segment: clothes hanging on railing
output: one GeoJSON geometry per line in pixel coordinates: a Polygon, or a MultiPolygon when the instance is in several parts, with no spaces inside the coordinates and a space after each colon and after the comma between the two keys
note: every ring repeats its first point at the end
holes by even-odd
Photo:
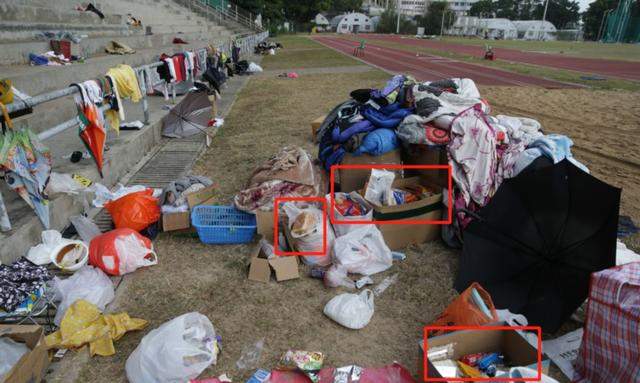
{"type": "Polygon", "coordinates": [[[102,90],[98,86],[97,82],[93,80],[89,80],[79,84],[71,84],[79,89],[79,93],[74,97],[78,111],[78,118],[80,123],[79,130],[79,136],[95,160],[100,176],[103,177],[103,160],[106,138],[105,118],[99,107],[104,101],[102,90]],[[99,96],[95,97],[97,91],[99,96]]]}
{"type": "Polygon", "coordinates": [[[106,115],[110,125],[119,135],[120,120],[125,120],[125,114],[121,99],[129,99],[136,104],[142,97],[139,85],[135,72],[131,66],[123,64],[121,64],[108,70],[106,77],[111,81],[111,83],[117,106],[117,112],[112,109],[107,111],[106,115]]]}

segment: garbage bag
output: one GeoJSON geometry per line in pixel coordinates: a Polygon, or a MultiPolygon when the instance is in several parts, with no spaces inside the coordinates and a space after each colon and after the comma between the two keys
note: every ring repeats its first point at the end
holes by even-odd
{"type": "Polygon", "coordinates": [[[150,240],[131,229],[125,228],[116,229],[96,237],[90,242],[89,253],[89,263],[98,267],[108,274],[113,275],[123,275],[134,271],[140,267],[144,267],[157,264],[157,256],[153,249],[153,246],[150,240]]]}
{"type": "Polygon", "coordinates": [[[348,273],[346,269],[342,266],[334,264],[329,267],[326,271],[324,275],[324,285],[329,288],[336,287],[344,287],[352,289],[356,289],[356,285],[354,281],[348,277],[348,273]]]}
{"type": "Polygon", "coordinates": [[[0,381],[4,381],[5,374],[8,374],[15,364],[21,359],[23,355],[30,351],[26,344],[16,342],[8,337],[0,337],[0,355],[2,355],[2,358],[0,358],[0,381]]]}
{"type": "Polygon", "coordinates": [[[107,202],[104,206],[112,217],[116,228],[129,228],[137,231],[141,231],[150,225],[158,221],[160,217],[160,208],[158,204],[158,199],[152,196],[154,190],[150,189],[129,194],[115,200],[107,202]]]}
{"type": "Polygon", "coordinates": [[[129,357],[126,362],[126,373],[129,383],[181,383],[197,377],[205,369],[217,361],[218,347],[215,329],[207,317],[197,312],[191,312],[175,318],[148,333],[129,357]]]}
{"type": "Polygon", "coordinates": [[[80,237],[84,242],[89,243],[92,239],[101,234],[99,227],[89,218],[82,215],[70,217],[70,221],[73,225],[77,232],[80,237]]]}
{"type": "Polygon", "coordinates": [[[105,307],[114,299],[115,293],[113,284],[110,278],[99,269],[91,266],[85,266],[70,277],[66,279],[61,279],[55,276],[53,284],[55,293],[54,300],[60,302],[57,306],[57,311],[54,319],[54,323],[59,326],[64,315],[68,307],[78,300],[83,299],[97,306],[100,311],[104,311],[105,307]]]}
{"type": "Polygon", "coordinates": [[[378,228],[374,225],[367,225],[335,239],[333,252],[334,263],[345,268],[350,273],[356,273],[366,275],[371,275],[386,270],[392,266],[392,256],[391,251],[386,244],[382,235],[378,228]]]}
{"type": "Polygon", "coordinates": [[[28,260],[37,265],[45,265],[50,263],[52,259],[51,255],[54,249],[62,240],[62,236],[60,232],[56,230],[45,230],[41,232],[41,239],[42,243],[30,248],[26,256],[28,260]]]}
{"type": "MultiPolygon", "coordinates": [[[[342,193],[340,192],[334,193],[334,198],[333,221],[373,221],[373,211],[356,191],[349,193],[342,193]]],[[[364,226],[368,226],[371,224],[335,224],[333,227],[337,238],[364,226]]],[[[330,198],[330,193],[326,197],[328,201],[327,206],[331,207],[330,198]]]]}
{"type": "Polygon", "coordinates": [[[331,299],[324,307],[324,314],[333,320],[345,327],[352,329],[360,329],[365,327],[370,321],[374,312],[374,296],[372,290],[366,289],[358,294],[346,293],[338,295],[331,299]]]}
{"type": "MultiPolygon", "coordinates": [[[[434,326],[482,326],[499,320],[496,310],[489,293],[481,287],[479,283],[474,282],[454,300],[450,304],[437,318],[435,322],[430,325],[434,326]],[[474,295],[476,295],[476,299],[481,299],[488,310],[489,315],[482,310],[474,299],[474,295]],[[478,293],[474,294],[474,290],[478,293]]],[[[433,335],[441,335],[445,331],[437,331],[433,335]]]]}
{"type": "Polygon", "coordinates": [[[311,256],[301,256],[303,262],[308,265],[317,266],[328,266],[331,262],[330,253],[335,237],[335,235],[331,226],[321,210],[312,205],[302,204],[300,207],[292,202],[287,202],[282,205],[283,210],[287,216],[289,229],[294,242],[295,249],[300,252],[318,252],[322,251],[325,240],[325,228],[326,230],[326,250],[323,255],[311,256]],[[322,229],[325,222],[326,226],[322,229]]]}

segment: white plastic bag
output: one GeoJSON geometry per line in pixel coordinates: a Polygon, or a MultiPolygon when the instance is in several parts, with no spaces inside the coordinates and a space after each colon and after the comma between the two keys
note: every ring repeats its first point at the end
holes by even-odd
{"type": "Polygon", "coordinates": [[[146,187],[142,185],[126,186],[121,185],[123,184],[118,184],[115,190],[112,192],[106,187],[99,183],[95,183],[87,190],[95,192],[95,197],[92,203],[96,207],[103,207],[108,201],[115,200],[129,194],[146,190],[146,187]]]}
{"type": "Polygon", "coordinates": [[[207,317],[197,312],[191,312],[177,317],[146,334],[138,346],[131,354],[126,362],[126,373],[129,383],[181,383],[195,378],[210,365],[216,363],[218,351],[215,329],[207,317]]]}
{"type": "Polygon", "coordinates": [[[56,230],[44,230],[41,234],[42,243],[30,248],[26,256],[27,259],[33,263],[39,265],[45,265],[51,263],[51,255],[55,247],[62,242],[62,238],[61,233],[56,230]]]}
{"type": "Polygon", "coordinates": [[[113,284],[110,278],[103,272],[99,269],[91,266],[84,266],[69,278],[65,279],[54,278],[55,300],[60,302],[57,307],[57,311],[54,320],[55,325],[59,325],[68,307],[76,301],[82,299],[96,305],[102,311],[114,299],[115,293],[113,284]]]}
{"type": "Polygon", "coordinates": [[[134,271],[141,267],[146,267],[158,264],[157,255],[153,249],[149,249],[134,235],[118,236],[114,242],[117,253],[120,255],[120,262],[119,269],[121,275],[129,273],[134,271]]]}
{"type": "Polygon", "coordinates": [[[247,72],[255,73],[259,72],[263,72],[263,68],[257,64],[253,62],[250,62],[248,67],[247,72]]]}
{"type": "Polygon", "coordinates": [[[70,217],[70,221],[73,225],[81,239],[86,243],[90,243],[93,238],[101,234],[101,232],[97,225],[90,219],[82,215],[70,217]]]}
{"type": "MultiPolygon", "coordinates": [[[[520,381],[516,378],[527,378],[529,379],[533,378],[538,379],[538,371],[527,367],[514,367],[509,370],[508,378],[515,378],[510,381],[520,381]]],[[[559,383],[556,379],[550,377],[542,373],[541,376],[541,380],[535,380],[536,382],[543,383],[559,383]]]]}
{"type": "Polygon", "coordinates": [[[8,337],[0,337],[0,381],[4,381],[5,376],[22,357],[25,353],[29,352],[29,348],[23,343],[16,342],[8,337]]]}
{"type": "Polygon", "coordinates": [[[325,271],[324,277],[324,283],[325,287],[331,288],[336,287],[345,287],[351,289],[355,289],[356,285],[355,281],[348,277],[347,271],[343,266],[334,264],[325,271]]]}
{"type": "Polygon", "coordinates": [[[244,347],[241,354],[240,358],[236,361],[236,365],[238,369],[242,370],[251,369],[255,369],[259,367],[261,354],[264,347],[264,338],[262,338],[255,343],[256,344],[251,344],[244,347]]]}
{"type": "Polygon", "coordinates": [[[51,172],[47,185],[46,190],[47,194],[51,195],[63,193],[70,194],[77,194],[86,188],[78,182],[73,179],[72,175],[67,173],[63,173],[51,172]]]}
{"type": "Polygon", "coordinates": [[[345,293],[336,296],[327,303],[324,308],[324,314],[333,320],[345,327],[352,329],[360,329],[365,327],[370,321],[374,312],[374,297],[371,290],[367,289],[358,294],[345,293]]]}
{"type": "MultiPolygon", "coordinates": [[[[363,208],[367,210],[364,215],[355,215],[343,216],[334,206],[333,217],[334,221],[372,221],[373,217],[373,210],[366,206],[364,199],[356,192],[346,193],[337,192],[339,193],[334,193],[334,204],[337,203],[341,199],[349,197],[355,202],[359,203],[363,208]]],[[[336,224],[333,225],[336,237],[339,237],[364,226],[368,226],[370,224],[336,224]]],[[[330,194],[326,194],[327,202],[327,206],[331,207],[330,200],[330,194]]]]}
{"type": "Polygon", "coordinates": [[[372,169],[365,193],[364,199],[378,206],[390,206],[395,204],[395,200],[391,188],[395,177],[395,173],[382,169],[372,169]]]}
{"type": "Polygon", "coordinates": [[[392,255],[391,251],[386,244],[378,228],[374,225],[367,225],[335,239],[334,246],[334,263],[345,268],[350,273],[356,273],[366,275],[371,275],[386,270],[392,266],[392,255]]]}
{"type": "Polygon", "coordinates": [[[326,222],[326,251],[324,255],[310,256],[301,256],[302,261],[307,265],[318,266],[328,266],[331,262],[330,254],[335,237],[333,230],[327,219],[323,218],[323,211],[314,206],[302,204],[300,207],[290,201],[281,205],[288,219],[288,223],[291,235],[295,243],[294,245],[297,251],[302,252],[318,252],[323,250],[324,238],[323,222],[326,222]],[[314,224],[309,226],[306,230],[299,232],[292,230],[296,220],[303,213],[310,217],[314,224]]]}

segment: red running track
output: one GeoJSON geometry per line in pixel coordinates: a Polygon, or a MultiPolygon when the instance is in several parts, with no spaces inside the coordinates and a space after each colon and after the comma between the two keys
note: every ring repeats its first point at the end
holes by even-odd
{"type": "MultiPolygon", "coordinates": [[[[498,60],[510,61],[575,71],[594,74],[607,77],[614,77],[636,81],[640,81],[640,62],[587,58],[569,57],[562,55],[522,51],[517,49],[499,48],[493,48],[498,60]]],[[[451,43],[433,40],[420,40],[412,38],[404,38],[397,36],[376,34],[369,37],[373,39],[392,42],[404,45],[415,46],[447,51],[479,57],[484,56],[484,47],[451,43]]]]}
{"type": "MultiPolygon", "coordinates": [[[[381,46],[368,42],[365,55],[359,58],[365,62],[391,72],[396,73],[410,74],[420,81],[430,81],[452,77],[471,78],[477,83],[484,85],[524,86],[538,86],[546,88],[575,88],[579,85],[560,82],[537,77],[529,76],[483,66],[458,61],[433,55],[422,55],[418,57],[410,52],[381,46]]],[[[314,37],[314,39],[328,47],[349,55],[353,54],[354,48],[360,44],[354,41],[333,37],[314,37]]]]}

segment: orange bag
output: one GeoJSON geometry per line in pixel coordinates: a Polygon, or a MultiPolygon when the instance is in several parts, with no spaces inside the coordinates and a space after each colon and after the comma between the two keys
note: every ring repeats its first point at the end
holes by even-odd
{"type": "MultiPolygon", "coordinates": [[[[489,293],[481,287],[479,283],[474,282],[455,299],[451,302],[447,308],[442,312],[431,326],[480,326],[495,322],[499,320],[496,310],[489,293]],[[493,318],[488,318],[483,312],[475,303],[472,297],[472,289],[475,288],[491,313],[493,318]]],[[[441,335],[447,331],[438,331],[433,333],[429,336],[441,335]]]]}
{"type": "Polygon", "coordinates": [[[161,211],[158,205],[158,199],[152,196],[154,190],[150,189],[129,194],[115,200],[107,202],[104,206],[111,215],[116,228],[129,228],[136,231],[140,231],[159,220],[161,211]]]}

